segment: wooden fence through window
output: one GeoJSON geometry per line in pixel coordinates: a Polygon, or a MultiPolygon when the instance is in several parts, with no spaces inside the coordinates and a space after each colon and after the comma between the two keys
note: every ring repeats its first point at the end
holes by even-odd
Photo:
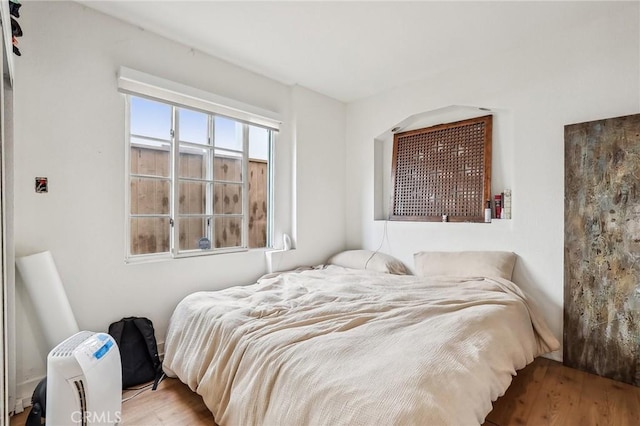
{"type": "MultiPolygon", "coordinates": [[[[262,160],[249,160],[248,169],[249,178],[248,187],[248,248],[266,247],[267,210],[267,162],[262,160]]],[[[237,158],[221,157],[216,156],[214,160],[214,179],[237,183],[214,183],[214,214],[241,214],[242,210],[241,160],[237,158]]],[[[159,219],[133,219],[131,225],[131,254],[157,253],[169,251],[169,232],[168,220],[159,219]]],[[[132,213],[161,214],[169,213],[169,185],[165,181],[133,178],[131,182],[131,195],[132,213]]],[[[136,147],[131,147],[131,172],[167,177],[169,164],[169,153],[161,150],[136,147]]],[[[242,241],[242,218],[230,216],[214,216],[214,234],[212,244],[213,248],[235,247],[240,246],[242,241]]],[[[178,214],[204,214],[206,206],[206,184],[192,181],[188,182],[182,181],[179,189],[178,214]]],[[[198,242],[206,233],[206,220],[198,217],[180,218],[178,241],[180,250],[198,249],[198,242]]],[[[182,153],[180,157],[180,177],[201,178],[205,176],[206,165],[203,155],[182,153]]]]}

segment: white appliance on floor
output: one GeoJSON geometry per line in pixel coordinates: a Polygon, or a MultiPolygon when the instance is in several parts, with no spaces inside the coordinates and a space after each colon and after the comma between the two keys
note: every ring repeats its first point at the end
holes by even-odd
{"type": "Polygon", "coordinates": [[[47,355],[47,381],[46,426],[87,425],[117,425],[121,422],[122,388],[122,375],[120,355],[117,345],[109,334],[81,331],[59,344],[47,355]]]}

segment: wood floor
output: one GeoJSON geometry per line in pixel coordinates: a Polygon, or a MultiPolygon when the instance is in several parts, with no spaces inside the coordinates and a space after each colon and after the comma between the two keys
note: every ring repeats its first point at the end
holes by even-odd
{"type": "MultiPolygon", "coordinates": [[[[122,426],[149,426],[172,425],[180,426],[187,425],[193,426],[204,425],[215,425],[212,413],[207,409],[200,396],[193,392],[185,385],[176,379],[165,378],[158,386],[157,391],[146,390],[122,404],[122,426]]],[[[10,426],[24,426],[29,409],[24,412],[11,418],[10,426]]],[[[137,391],[124,391],[123,400],[134,395],[137,391]]]]}
{"type": "Polygon", "coordinates": [[[560,363],[542,358],[538,358],[526,368],[520,371],[505,394],[494,403],[493,411],[487,416],[485,426],[522,425],[577,425],[636,426],[640,425],[640,388],[566,367],[560,363]]]}
{"type": "MultiPolygon", "coordinates": [[[[496,401],[492,412],[488,415],[484,426],[528,425],[588,426],[592,425],[615,426],[640,426],[640,388],[565,367],[560,363],[543,358],[539,358],[518,373],[505,395],[496,401]]],[[[156,392],[146,391],[123,404],[123,417],[121,425],[132,426],[161,425],[214,425],[213,418],[200,397],[176,379],[164,379],[156,392]]],[[[11,426],[25,425],[26,412],[12,418],[11,426]]],[[[124,397],[132,395],[127,392],[124,397]]]]}

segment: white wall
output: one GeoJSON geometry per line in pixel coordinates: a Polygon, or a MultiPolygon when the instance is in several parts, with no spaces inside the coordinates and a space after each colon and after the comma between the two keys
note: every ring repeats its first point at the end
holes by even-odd
{"type": "MultiPolygon", "coordinates": [[[[116,72],[121,65],[283,114],[284,127],[279,136],[276,157],[276,233],[293,233],[297,249],[282,257],[284,262],[318,264],[345,245],[344,134],[345,106],[301,87],[289,87],[119,21],[72,2],[31,2],[21,12],[21,23],[26,35],[19,43],[23,56],[16,61],[15,94],[15,239],[16,256],[51,250],[81,330],[105,331],[110,323],[128,315],[147,316],[155,323],[157,340],[163,342],[171,311],[182,297],[194,291],[250,283],[266,271],[265,253],[258,251],[201,257],[153,263],[125,265],[124,260],[124,153],[124,98],[116,91],[116,72]],[[34,193],[35,176],[49,177],[49,194],[34,193]]],[[[28,296],[18,281],[17,314],[17,339],[19,396],[30,396],[31,388],[45,372],[46,349],[28,296]]]]}
{"type": "MultiPolygon", "coordinates": [[[[562,341],[564,206],[564,125],[640,112],[639,81],[640,68],[638,3],[617,3],[608,6],[608,13],[591,22],[567,22],[561,35],[541,32],[527,44],[477,63],[402,87],[347,106],[347,246],[354,247],[378,248],[387,225],[387,237],[381,250],[398,257],[409,266],[413,266],[413,253],[424,250],[512,250],[519,255],[514,280],[537,301],[555,335],[562,341]],[[374,138],[409,116],[449,105],[471,105],[496,108],[498,112],[493,131],[500,136],[494,143],[493,169],[500,182],[494,182],[493,194],[510,187],[513,191],[513,219],[490,224],[438,223],[413,223],[374,221],[374,138]]],[[[540,4],[553,12],[553,3],[540,4]]],[[[555,353],[552,357],[559,359],[562,353],[555,353]]]]}
{"type": "MultiPolygon", "coordinates": [[[[192,291],[248,283],[267,270],[263,253],[253,252],[132,265],[124,265],[124,102],[116,90],[115,72],[122,65],[281,113],[286,119],[278,143],[276,183],[276,231],[292,233],[296,250],[277,257],[277,269],[319,262],[345,246],[377,248],[386,224],[388,237],[382,249],[413,265],[412,254],[418,250],[507,249],[520,254],[514,279],[537,300],[557,336],[561,338],[563,291],[563,125],[640,111],[640,11],[637,3],[611,4],[610,13],[593,22],[568,22],[562,35],[541,33],[531,43],[463,69],[455,70],[346,106],[301,87],[288,87],[70,2],[31,2],[21,10],[21,23],[26,35],[19,41],[23,56],[16,59],[15,104],[15,249],[18,256],[51,249],[81,329],[105,330],[109,323],[127,315],[149,316],[156,325],[158,340],[163,341],[169,315],[180,298],[192,291]],[[374,222],[374,138],[410,115],[454,104],[494,107],[498,111],[493,170],[500,185],[514,190],[513,220],[484,224],[374,222]],[[51,190],[46,196],[33,193],[34,176],[49,176],[51,190]]],[[[17,380],[25,397],[44,371],[45,346],[27,295],[17,283],[17,380]]]]}

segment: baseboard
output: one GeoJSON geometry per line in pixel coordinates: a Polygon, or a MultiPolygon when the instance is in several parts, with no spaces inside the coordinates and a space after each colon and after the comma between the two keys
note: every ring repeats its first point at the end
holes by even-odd
{"type": "Polygon", "coordinates": [[[559,350],[542,355],[542,357],[556,361],[561,362],[563,362],[563,353],[561,348],[560,350],[559,350]]]}
{"type": "Polygon", "coordinates": [[[16,403],[13,411],[8,414],[11,416],[19,414],[23,412],[31,406],[31,396],[27,397],[21,398],[16,398],[16,403]]]}
{"type": "Polygon", "coordinates": [[[24,411],[26,408],[31,406],[31,400],[33,393],[35,389],[38,384],[45,376],[38,376],[27,380],[23,381],[17,384],[16,391],[17,394],[15,406],[13,408],[13,413],[18,414],[24,411]]]}

